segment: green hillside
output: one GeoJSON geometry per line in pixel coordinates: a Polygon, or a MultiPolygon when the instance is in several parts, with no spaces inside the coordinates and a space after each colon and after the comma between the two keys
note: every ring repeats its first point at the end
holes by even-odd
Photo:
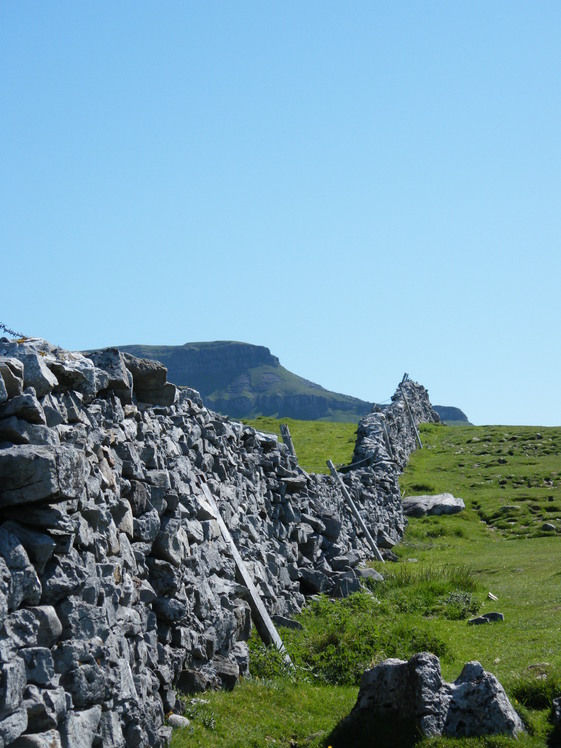
{"type": "MultiPolygon", "coordinates": [[[[234,341],[195,342],[179,346],[119,345],[119,349],[139,357],[158,360],[168,368],[168,380],[177,385],[190,387],[199,391],[206,405],[213,410],[238,419],[251,419],[261,416],[302,420],[356,423],[372,409],[372,403],[351,396],[333,392],[287,370],[268,348],[234,341]]],[[[466,415],[459,408],[435,405],[435,409],[444,421],[464,424],[468,423],[466,415]]]]}
{"type": "MultiPolygon", "coordinates": [[[[319,596],[299,617],[303,630],[281,629],[282,638],[297,668],[293,674],[286,673],[276,653],[265,651],[257,639],[252,639],[252,676],[230,693],[206,693],[204,705],[188,703],[191,727],[174,735],[172,748],[227,748],[270,745],[321,748],[418,746],[422,748],[503,746],[546,747],[551,728],[548,718],[552,698],[561,694],[561,651],[559,647],[561,520],[561,428],[498,427],[446,427],[437,424],[420,427],[424,448],[413,455],[401,481],[403,495],[447,491],[464,499],[467,509],[458,515],[410,519],[403,543],[396,547],[397,563],[372,564],[386,578],[366,591],[336,602],[319,596]],[[475,659],[499,678],[528,728],[516,741],[500,737],[462,740],[424,739],[390,731],[395,725],[354,726],[355,732],[339,724],[355,704],[361,670],[389,656],[405,658],[425,648],[439,655],[445,680],[455,680],[465,662],[475,659]],[[468,627],[468,617],[491,610],[504,613],[504,622],[468,627]],[[499,600],[488,599],[489,591],[499,600]]],[[[329,424],[318,424],[316,444],[300,443],[296,451],[303,462],[334,451],[333,431],[329,424]]]]}
{"type": "Polygon", "coordinates": [[[182,346],[159,346],[131,345],[119,346],[121,350],[137,356],[161,361],[168,368],[168,381],[198,390],[207,406],[217,411],[235,418],[253,418],[262,415],[284,418],[346,422],[356,422],[372,408],[371,403],[346,395],[332,392],[285,369],[268,348],[232,341],[215,341],[211,342],[188,343],[182,346]]]}

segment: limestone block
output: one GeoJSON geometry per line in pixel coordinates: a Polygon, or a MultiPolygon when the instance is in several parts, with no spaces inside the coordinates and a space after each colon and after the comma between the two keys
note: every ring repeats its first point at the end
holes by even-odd
{"type": "Polygon", "coordinates": [[[58,686],[54,688],[40,688],[33,684],[29,684],[25,691],[23,705],[27,711],[28,721],[28,731],[36,733],[56,728],[65,717],[67,710],[67,703],[65,691],[62,687],[58,686]]]}
{"type": "Polygon", "coordinates": [[[49,648],[43,647],[32,647],[20,650],[20,654],[25,664],[27,682],[40,686],[46,686],[53,681],[55,675],[53,658],[49,648]]]}
{"type": "Polygon", "coordinates": [[[33,387],[38,397],[42,397],[52,391],[58,384],[58,378],[51,372],[46,363],[43,356],[33,352],[19,353],[18,357],[24,366],[24,388],[33,387]]]}
{"type": "Polygon", "coordinates": [[[51,557],[56,547],[55,541],[47,534],[33,529],[27,525],[11,520],[6,522],[2,525],[2,529],[16,536],[25,549],[37,572],[41,573],[44,569],[47,562],[51,557]]]}
{"type": "Polygon", "coordinates": [[[62,742],[63,748],[92,748],[101,717],[102,708],[98,704],[89,709],[82,711],[71,711],[68,714],[61,732],[62,742]]]}
{"type": "Polygon", "coordinates": [[[405,497],[402,502],[404,514],[408,516],[419,517],[427,515],[433,515],[452,514],[457,513],[465,509],[465,504],[461,498],[455,498],[450,492],[436,495],[426,495],[405,497]]]}
{"type": "Polygon", "coordinates": [[[21,735],[26,731],[28,722],[27,717],[27,713],[26,708],[22,707],[3,719],[0,720],[0,745],[9,746],[21,735]]]}
{"type": "Polygon", "coordinates": [[[8,398],[8,392],[6,388],[5,383],[2,377],[0,375],[0,404],[1,404],[5,403],[8,398]]]}
{"type": "Polygon", "coordinates": [[[9,748],[62,748],[60,733],[54,729],[45,732],[32,734],[28,733],[22,735],[12,743],[11,743],[9,748]]]}
{"type": "Polygon", "coordinates": [[[19,708],[23,700],[23,695],[26,685],[26,670],[24,661],[20,657],[16,657],[9,662],[0,664],[0,692],[2,696],[2,700],[0,704],[0,720],[14,712],[19,708]]]}
{"type": "Polygon", "coordinates": [[[60,439],[56,431],[46,426],[31,424],[24,420],[15,417],[0,419],[0,441],[9,442],[13,444],[29,444],[51,446],[57,447],[60,443],[60,439]]]}
{"type": "Polygon", "coordinates": [[[127,370],[123,356],[116,348],[109,348],[102,350],[86,354],[93,362],[97,369],[101,369],[108,378],[104,384],[103,391],[111,391],[125,403],[132,403],[132,387],[133,381],[132,374],[127,370]]]}
{"type": "Polygon", "coordinates": [[[158,534],[161,524],[159,514],[154,508],[137,517],[134,517],[133,524],[133,536],[135,541],[141,541],[147,543],[152,543],[158,534]]]}
{"type": "Polygon", "coordinates": [[[158,558],[168,561],[174,565],[179,567],[190,553],[190,547],[187,533],[179,519],[173,518],[164,518],[161,524],[161,529],[155,540],[152,551],[152,555],[158,558]]]}
{"type": "Polygon", "coordinates": [[[0,377],[2,379],[9,398],[15,397],[23,393],[24,379],[24,366],[22,362],[16,358],[12,357],[0,356],[0,377]]]}
{"type": "Polygon", "coordinates": [[[363,674],[357,701],[350,718],[360,719],[365,710],[378,715],[397,720],[413,719],[422,734],[428,736],[462,737],[501,734],[514,737],[523,730],[522,722],[510,703],[501,685],[493,675],[485,671],[477,661],[466,664],[457,680],[450,684],[442,680],[439,660],[434,654],[420,652],[407,662],[395,659],[386,660],[363,674]]]}
{"type": "Polygon", "coordinates": [[[7,402],[0,406],[0,419],[8,418],[14,416],[33,424],[46,425],[46,418],[44,410],[33,391],[29,391],[24,394],[19,395],[12,398],[7,402]]]}
{"type": "Polygon", "coordinates": [[[54,604],[79,590],[88,579],[89,573],[77,551],[73,547],[68,554],[55,557],[48,562],[41,576],[43,591],[42,602],[49,604],[54,604]]]}
{"type": "Polygon", "coordinates": [[[71,390],[76,391],[84,395],[87,402],[91,401],[96,395],[100,384],[103,384],[103,378],[96,377],[96,369],[92,360],[79,353],[58,350],[55,356],[46,358],[47,365],[57,378],[59,383],[56,390],[71,390]]]}
{"type": "Polygon", "coordinates": [[[23,545],[17,536],[10,532],[5,523],[0,529],[0,553],[9,571],[11,579],[7,598],[8,610],[14,610],[24,603],[35,605],[40,602],[42,590],[40,581],[23,545]]]}
{"type": "Polygon", "coordinates": [[[34,503],[48,499],[58,501],[80,497],[84,487],[87,465],[84,455],[76,449],[70,446],[52,447],[25,445],[18,445],[0,451],[0,507],[34,503]]]}

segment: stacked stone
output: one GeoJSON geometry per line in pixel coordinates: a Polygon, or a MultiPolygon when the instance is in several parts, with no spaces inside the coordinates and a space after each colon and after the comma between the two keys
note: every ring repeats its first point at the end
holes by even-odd
{"type": "MultiPolygon", "coordinates": [[[[164,366],[110,349],[86,356],[61,350],[37,338],[12,343],[2,338],[0,348],[0,746],[47,746],[120,748],[168,745],[171,730],[165,726],[165,714],[176,709],[175,687],[191,691],[214,687],[231,687],[248,666],[247,640],[251,625],[247,588],[237,582],[233,557],[203,491],[210,490],[271,615],[282,621],[302,608],[307,593],[347,594],[359,587],[359,564],[371,554],[341,499],[339,490],[331,477],[306,474],[279,440],[204,409],[196,392],[167,383],[164,366]]],[[[379,463],[350,473],[345,479],[377,541],[385,548],[399,540],[404,526],[396,474],[379,463]]],[[[396,444],[403,434],[397,427],[391,431],[396,444]]],[[[424,408],[421,393],[415,412],[424,408]]]]}

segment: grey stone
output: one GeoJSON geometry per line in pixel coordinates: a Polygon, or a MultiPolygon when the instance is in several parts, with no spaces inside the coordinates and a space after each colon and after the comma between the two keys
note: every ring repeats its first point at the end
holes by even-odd
{"type": "Polygon", "coordinates": [[[130,482],[131,486],[130,491],[127,497],[131,505],[134,516],[138,516],[146,512],[149,507],[149,502],[150,494],[145,484],[137,480],[131,480],[130,482]]]}
{"type": "Polygon", "coordinates": [[[18,355],[19,360],[24,364],[24,388],[33,387],[38,397],[42,397],[52,391],[58,385],[58,381],[55,375],[50,371],[45,362],[44,357],[34,352],[30,352],[24,354],[18,355]]]}
{"type": "Polygon", "coordinates": [[[23,705],[27,711],[28,721],[28,730],[34,733],[43,732],[51,729],[55,729],[64,718],[67,711],[67,703],[65,691],[62,687],[50,688],[40,688],[30,683],[25,690],[23,705]]]}
{"type": "Polygon", "coordinates": [[[177,388],[172,384],[166,382],[167,370],[160,362],[142,358],[137,358],[124,352],[123,356],[127,367],[132,374],[134,391],[138,400],[147,403],[163,406],[171,406],[176,398],[177,388]]]}
{"type": "Polygon", "coordinates": [[[0,441],[10,442],[14,444],[28,444],[52,446],[57,446],[61,443],[57,432],[52,429],[42,425],[31,424],[15,417],[0,420],[0,441]]]}
{"type": "Polygon", "coordinates": [[[156,510],[153,509],[137,517],[134,517],[133,526],[133,534],[134,540],[152,544],[158,534],[161,525],[160,518],[156,510]]]}
{"type": "Polygon", "coordinates": [[[357,573],[364,579],[368,579],[376,581],[384,581],[384,578],[379,572],[372,568],[358,568],[357,573]]]}
{"type": "Polygon", "coordinates": [[[415,655],[407,662],[395,659],[386,660],[363,674],[357,701],[350,718],[360,720],[366,709],[369,713],[397,721],[413,719],[419,731],[426,736],[462,737],[501,734],[514,737],[523,730],[522,722],[510,703],[502,687],[493,675],[485,671],[477,661],[466,664],[457,680],[450,684],[442,681],[439,659],[434,655],[426,652],[415,655]]]}
{"type": "Polygon", "coordinates": [[[1,529],[7,531],[16,537],[24,547],[36,570],[41,574],[47,562],[51,557],[56,547],[55,541],[48,535],[33,529],[30,527],[19,522],[12,521],[8,521],[3,524],[1,529]]]}
{"type": "Polygon", "coordinates": [[[42,601],[47,604],[54,604],[66,597],[77,592],[85,583],[88,578],[89,573],[77,551],[72,548],[67,554],[55,557],[47,563],[45,570],[41,577],[43,588],[42,601]]]}
{"type": "Polygon", "coordinates": [[[61,732],[63,748],[92,748],[101,717],[102,708],[98,704],[87,710],[81,711],[73,711],[69,712],[61,732]]]}
{"type": "Polygon", "coordinates": [[[0,406],[0,419],[10,418],[14,416],[27,422],[33,424],[46,425],[46,418],[44,410],[41,404],[38,400],[34,392],[30,391],[23,394],[12,398],[7,402],[0,406]]]}
{"type": "Polygon", "coordinates": [[[0,529],[0,556],[2,556],[9,571],[11,579],[8,595],[8,610],[16,610],[23,602],[33,606],[40,602],[42,589],[40,581],[23,545],[17,536],[12,533],[3,525],[0,529]]]}
{"type": "Polygon", "coordinates": [[[132,376],[127,369],[122,354],[115,348],[108,348],[103,350],[89,353],[86,356],[91,359],[96,367],[104,371],[107,376],[107,381],[102,391],[111,391],[125,403],[132,403],[132,376]]]}
{"type": "Polygon", "coordinates": [[[23,393],[24,379],[24,367],[22,362],[16,358],[12,357],[0,356],[0,376],[3,380],[8,397],[13,398],[23,393]]]}
{"type": "Polygon", "coordinates": [[[54,664],[50,649],[45,647],[31,647],[20,650],[20,655],[25,662],[25,666],[27,681],[36,685],[43,686],[48,686],[53,680],[55,676],[54,664]]]}
{"type": "Polygon", "coordinates": [[[9,662],[0,664],[0,693],[2,697],[0,704],[0,719],[4,718],[18,709],[22,703],[24,690],[26,686],[26,669],[23,661],[20,657],[16,657],[9,662]]]}
{"type": "Polygon", "coordinates": [[[465,665],[460,675],[451,686],[451,698],[443,733],[451,737],[479,736],[498,733],[514,737],[524,730],[522,721],[510,703],[502,687],[494,675],[485,671],[479,662],[470,662],[465,665]]]}
{"type": "Polygon", "coordinates": [[[125,740],[118,713],[114,711],[104,711],[101,716],[97,731],[100,737],[102,748],[126,748],[125,740]]]}
{"type": "Polygon", "coordinates": [[[84,455],[75,448],[69,446],[53,447],[21,445],[0,450],[0,507],[5,507],[48,500],[60,500],[78,498],[83,492],[87,466],[84,455]]]}
{"type": "Polygon", "coordinates": [[[448,492],[436,495],[425,495],[405,497],[402,502],[404,514],[408,516],[417,517],[428,515],[432,515],[455,514],[465,509],[465,504],[461,498],[457,498],[448,492]]]}
{"type": "Polygon", "coordinates": [[[5,403],[8,398],[8,393],[3,379],[0,375],[0,404],[5,403]]]}
{"type": "Polygon", "coordinates": [[[56,358],[48,358],[46,364],[56,376],[59,383],[57,390],[74,390],[85,396],[86,403],[91,401],[102,386],[106,384],[105,378],[99,376],[92,361],[88,358],[78,353],[58,350],[56,358]]]}
{"type": "Polygon", "coordinates": [[[176,714],[170,714],[167,719],[169,726],[175,729],[183,729],[189,727],[190,723],[189,719],[183,716],[176,714]]]}
{"type": "Polygon", "coordinates": [[[33,734],[24,734],[10,744],[10,748],[62,748],[62,744],[59,732],[54,729],[45,732],[33,734]]]}
{"type": "Polygon", "coordinates": [[[180,520],[173,518],[166,518],[162,522],[160,531],[156,537],[152,550],[152,554],[156,557],[168,561],[176,566],[180,566],[186,557],[190,555],[190,547],[187,533],[180,520]]]}
{"type": "Polygon", "coordinates": [[[18,648],[25,647],[51,647],[56,643],[62,632],[62,626],[52,606],[43,605],[19,610],[8,615],[4,623],[6,633],[18,648]]]}
{"type": "Polygon", "coordinates": [[[5,718],[0,720],[0,745],[9,746],[21,735],[26,731],[28,722],[26,709],[22,707],[5,718]]]}
{"type": "Polygon", "coordinates": [[[304,590],[315,594],[325,592],[331,587],[331,582],[328,576],[318,570],[303,567],[299,569],[301,581],[301,586],[304,590]]]}

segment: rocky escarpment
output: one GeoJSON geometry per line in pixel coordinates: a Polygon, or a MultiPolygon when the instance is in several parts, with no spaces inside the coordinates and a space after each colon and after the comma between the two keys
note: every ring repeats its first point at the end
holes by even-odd
{"type": "MultiPolygon", "coordinates": [[[[231,687],[248,666],[247,640],[252,622],[247,588],[236,575],[232,549],[222,534],[214,506],[215,501],[269,613],[282,619],[300,610],[308,593],[347,594],[360,586],[360,565],[372,552],[342,501],[339,488],[331,477],[306,474],[278,440],[205,409],[197,392],[168,384],[164,366],[110,349],[84,357],[35,339],[13,342],[3,339],[0,346],[0,746],[48,745],[69,748],[166,746],[171,735],[164,716],[176,708],[175,688],[193,691],[218,686],[231,687]]],[[[403,395],[384,411],[384,430],[376,413],[361,428],[357,448],[361,461],[343,477],[371,534],[383,549],[400,540],[404,525],[397,480],[400,465],[415,446],[414,419],[435,419],[425,390],[411,381],[402,385],[411,411],[402,407],[403,395]]]]}
{"type": "Polygon", "coordinates": [[[261,414],[308,420],[329,420],[356,421],[371,410],[371,404],[353,397],[332,392],[285,369],[267,347],[231,341],[216,341],[200,343],[188,343],[182,346],[153,346],[133,345],[123,346],[118,349],[133,355],[160,361],[167,367],[169,380],[178,385],[187,385],[199,391],[205,404],[212,409],[235,418],[251,418],[261,414]]]}

